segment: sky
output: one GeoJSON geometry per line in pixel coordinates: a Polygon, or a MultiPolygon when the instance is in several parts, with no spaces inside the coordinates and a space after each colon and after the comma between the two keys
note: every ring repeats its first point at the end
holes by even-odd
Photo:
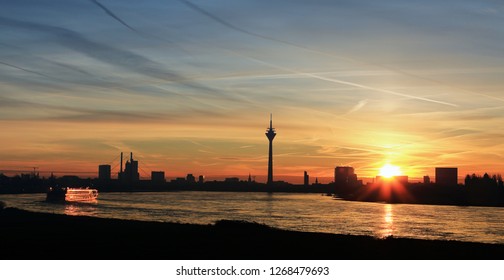
{"type": "Polygon", "coordinates": [[[465,174],[504,173],[504,132],[504,4],[500,1],[434,0],[420,1],[386,0],[382,1],[290,0],[166,0],[162,1],[100,0],[0,0],[0,170],[30,170],[35,166],[41,171],[97,176],[98,164],[111,164],[114,172],[118,172],[119,152],[132,153],[140,165],[142,177],[150,177],[150,171],[164,170],[167,177],[179,177],[189,173],[208,176],[256,176],[261,182],[267,173],[268,142],[265,134],[271,112],[277,133],[274,143],[274,175],[277,180],[299,176],[306,170],[311,176],[331,180],[336,165],[353,166],[359,177],[375,177],[384,164],[398,165],[409,178],[434,177],[434,167],[458,167],[461,179],[465,174]]]}

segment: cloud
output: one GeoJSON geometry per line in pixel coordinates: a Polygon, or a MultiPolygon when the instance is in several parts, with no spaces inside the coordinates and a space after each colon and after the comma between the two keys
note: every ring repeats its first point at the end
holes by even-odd
{"type": "MultiPolygon", "coordinates": [[[[489,95],[453,86],[439,80],[415,74],[399,68],[374,62],[365,61],[349,56],[336,55],[309,47],[294,43],[293,42],[262,34],[246,29],[240,27],[204,9],[188,0],[178,0],[193,10],[228,28],[247,35],[273,42],[279,43],[312,53],[356,64],[361,67],[366,66],[374,66],[422,81],[445,86],[458,90],[462,90],[468,93],[502,101],[502,99],[489,95]]],[[[391,91],[387,91],[388,93],[430,102],[456,107],[457,105],[447,102],[443,102],[427,98],[415,97],[391,91]]],[[[344,81],[338,80],[339,83],[370,89],[379,90],[385,93],[385,90],[370,87],[344,81]]],[[[358,8],[366,10],[370,8],[365,5],[358,5],[357,3],[358,8]]],[[[355,3],[346,3],[342,5],[350,7],[355,5],[355,3]]],[[[376,3],[369,3],[371,7],[376,3]]],[[[315,75],[313,77],[321,79],[315,75]]],[[[410,19],[402,19],[408,21],[410,19]]],[[[371,10],[378,8],[374,7],[371,10]]]]}
{"type": "Polygon", "coordinates": [[[0,26],[3,26],[27,30],[41,32],[53,37],[51,39],[68,48],[93,58],[99,61],[139,74],[167,82],[177,83],[196,91],[200,94],[220,98],[224,97],[230,100],[236,100],[235,96],[216,91],[203,85],[193,82],[189,79],[175,72],[167,70],[160,64],[133,52],[93,41],[88,39],[76,32],[65,28],[0,17],[0,26]]]}
{"type": "Polygon", "coordinates": [[[351,107],[353,108],[346,113],[346,114],[350,114],[355,112],[359,110],[365,106],[368,102],[368,100],[366,99],[364,100],[362,100],[357,103],[359,104],[357,104],[353,107],[351,107]]]}
{"type": "Polygon", "coordinates": [[[184,78],[176,74],[163,69],[160,65],[142,56],[129,51],[92,41],[86,38],[78,33],[65,28],[5,18],[0,18],[0,25],[22,29],[38,31],[52,36],[55,41],[66,47],[84,54],[100,61],[141,74],[167,81],[183,81],[184,78]]]}
{"type": "Polygon", "coordinates": [[[428,102],[453,107],[459,107],[456,104],[448,102],[441,101],[429,98],[412,95],[403,93],[396,91],[375,87],[353,82],[345,81],[340,79],[324,77],[315,73],[299,71],[289,68],[281,66],[253,57],[246,55],[241,54],[231,50],[228,51],[237,55],[248,59],[268,66],[277,69],[281,70],[298,75],[305,76],[328,82],[346,85],[358,88],[394,95],[410,99],[428,102]]]}
{"type": "Polygon", "coordinates": [[[294,43],[289,41],[280,39],[262,34],[255,32],[239,27],[208,11],[195,4],[190,1],[186,0],[178,0],[182,3],[193,10],[217,22],[226,27],[241,33],[249,35],[258,38],[286,45],[307,51],[313,53],[320,54],[334,58],[355,62],[356,60],[348,57],[338,56],[310,48],[300,45],[294,43]]]}

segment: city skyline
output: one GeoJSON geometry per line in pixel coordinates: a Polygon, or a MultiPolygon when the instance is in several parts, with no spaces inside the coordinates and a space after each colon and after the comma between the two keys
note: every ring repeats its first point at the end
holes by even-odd
{"type": "Polygon", "coordinates": [[[135,153],[148,170],[163,170],[168,178],[190,173],[208,176],[244,175],[267,176],[268,144],[263,134],[269,113],[275,114],[275,126],[282,131],[275,139],[274,162],[275,181],[294,176],[302,180],[304,170],[313,178],[331,178],[335,166],[352,166],[362,178],[374,178],[385,164],[397,166],[411,178],[434,177],[434,167],[457,167],[460,174],[504,173],[504,134],[498,130],[504,121],[502,38],[504,5],[490,1],[429,2],[419,5],[390,1],[373,2],[333,1],[179,1],[41,1],[29,0],[4,3],[0,13],[0,123],[4,132],[0,141],[1,170],[30,170],[34,165],[44,170],[97,173],[97,165],[110,163],[122,151],[135,153]]]}

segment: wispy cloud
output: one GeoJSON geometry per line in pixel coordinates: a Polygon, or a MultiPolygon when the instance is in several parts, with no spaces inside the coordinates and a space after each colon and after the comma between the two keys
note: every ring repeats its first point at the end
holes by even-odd
{"type": "MultiPolygon", "coordinates": [[[[211,96],[217,95],[220,99],[226,92],[216,92],[215,90],[194,82],[187,78],[173,71],[168,70],[162,65],[145,57],[131,51],[96,42],[86,38],[78,33],[65,28],[36,23],[29,22],[0,17],[0,25],[41,32],[53,37],[53,40],[68,48],[86,55],[100,61],[141,75],[145,75],[156,79],[183,85],[197,91],[201,94],[211,96]]],[[[234,100],[235,96],[227,95],[230,100],[234,100]]]]}
{"type": "Polygon", "coordinates": [[[53,40],[73,50],[87,55],[100,61],[119,67],[141,74],[167,81],[183,81],[184,78],[174,73],[168,71],[154,61],[132,52],[96,42],[88,39],[76,32],[65,28],[36,23],[5,18],[0,18],[0,25],[35,31],[42,32],[53,37],[53,40]]]}
{"type": "Polygon", "coordinates": [[[350,114],[355,112],[363,108],[368,102],[368,100],[366,99],[364,100],[362,100],[358,102],[355,106],[351,108],[352,109],[348,111],[347,114],[350,114]]]}
{"type": "Polygon", "coordinates": [[[459,107],[456,104],[448,102],[441,101],[429,98],[412,95],[403,93],[396,91],[375,87],[370,86],[358,83],[346,81],[340,79],[324,77],[320,75],[313,73],[308,72],[304,72],[281,66],[253,57],[246,55],[230,50],[227,50],[239,56],[246,58],[264,65],[287,72],[295,74],[333,83],[346,85],[354,87],[393,95],[415,100],[423,101],[431,103],[453,107],[459,107]]]}
{"type": "Polygon", "coordinates": [[[290,46],[299,49],[310,52],[344,60],[354,62],[357,60],[348,57],[338,56],[303,46],[286,40],[278,39],[278,38],[262,34],[239,27],[208,11],[188,0],[178,0],[182,3],[193,10],[217,22],[226,27],[241,33],[249,35],[258,38],[290,46]]]}
{"type": "Polygon", "coordinates": [[[9,132],[0,138],[0,153],[12,158],[45,162],[62,157],[61,162],[71,157],[93,158],[92,171],[98,162],[109,162],[107,151],[132,150],[139,153],[160,155],[152,165],[178,176],[198,170],[207,175],[235,172],[265,174],[267,162],[267,143],[264,133],[270,112],[275,113],[278,135],[275,141],[276,173],[301,174],[303,169],[330,176],[335,164],[354,165],[359,176],[374,175],[379,165],[388,160],[408,168],[413,174],[432,175],[432,165],[461,166],[460,173],[486,165],[496,171],[503,168],[504,143],[499,127],[504,120],[503,105],[502,27],[504,22],[499,5],[487,0],[476,3],[460,0],[460,5],[439,1],[401,4],[397,1],[243,1],[198,1],[194,0],[127,2],[112,0],[64,1],[26,0],[4,2],[0,11],[0,124],[9,132]],[[83,137],[90,139],[70,145],[52,143],[83,137]],[[93,142],[106,144],[94,150],[93,142]]]}

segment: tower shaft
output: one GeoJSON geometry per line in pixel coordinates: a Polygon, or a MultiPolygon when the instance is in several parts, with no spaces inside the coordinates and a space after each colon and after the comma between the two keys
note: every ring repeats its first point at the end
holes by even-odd
{"type": "Polygon", "coordinates": [[[272,144],[273,140],[270,140],[269,143],[269,152],[268,169],[268,175],[267,184],[272,184],[273,182],[273,161],[272,144]]]}

